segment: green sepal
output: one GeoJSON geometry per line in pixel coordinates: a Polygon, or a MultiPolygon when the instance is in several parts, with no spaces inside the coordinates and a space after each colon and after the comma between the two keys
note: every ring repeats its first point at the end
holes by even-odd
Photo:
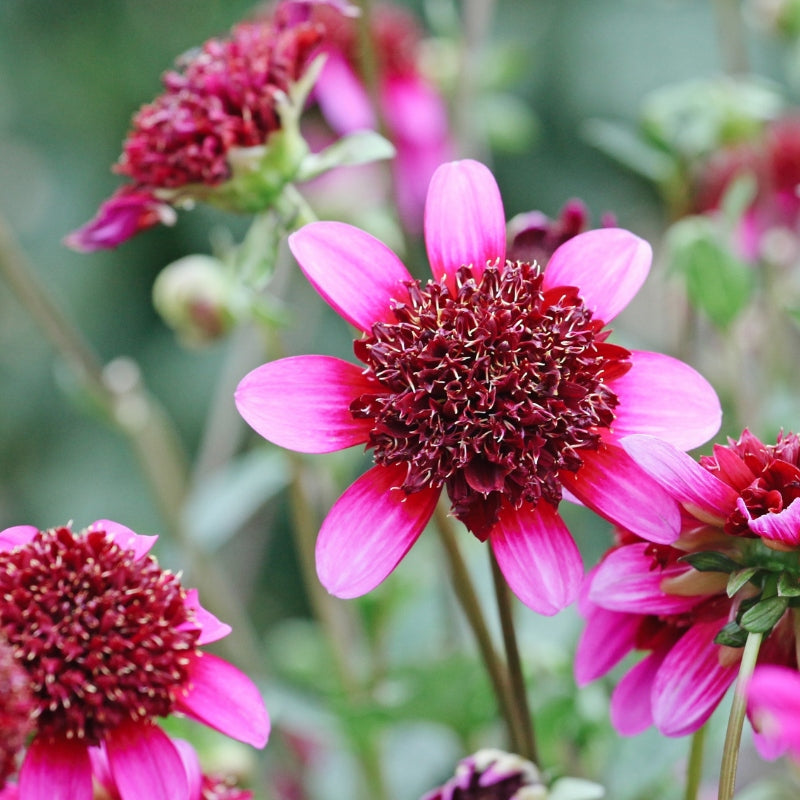
{"type": "Polygon", "coordinates": [[[749,633],[735,621],[731,621],[722,628],[713,640],[717,644],[722,646],[737,647],[743,647],[746,642],[749,633]]]}
{"type": "Polygon", "coordinates": [[[756,633],[766,633],[770,631],[788,608],[788,597],[773,596],[766,599],[762,599],[742,614],[740,622],[741,626],[749,632],[756,633]]]}
{"type": "Polygon", "coordinates": [[[778,580],[777,591],[779,596],[789,598],[800,596],[800,581],[798,577],[786,572],[782,572],[778,580]]]}
{"type": "Polygon", "coordinates": [[[741,565],[725,555],[715,551],[700,551],[682,556],[677,560],[690,564],[696,571],[705,572],[709,572],[732,573],[741,569],[741,565]]]}
{"type": "Polygon", "coordinates": [[[735,571],[730,574],[726,590],[727,596],[732,597],[760,570],[756,565],[735,571]]]}
{"type": "Polygon", "coordinates": [[[296,181],[301,182],[309,180],[337,167],[362,165],[371,162],[393,158],[396,153],[394,146],[376,131],[362,130],[344,136],[320,152],[306,154],[297,170],[296,181]]]}

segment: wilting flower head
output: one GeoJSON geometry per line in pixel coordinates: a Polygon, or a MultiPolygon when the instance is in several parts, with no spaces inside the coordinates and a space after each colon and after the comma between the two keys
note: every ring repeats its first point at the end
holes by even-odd
{"type": "Polygon", "coordinates": [[[170,800],[188,797],[187,773],[175,745],[156,723],[156,719],[179,711],[246,743],[262,748],[268,738],[269,720],[257,687],[234,666],[200,648],[225,636],[231,630],[200,606],[196,590],[184,590],[175,574],[162,570],[148,552],[157,537],[141,536],[119,524],[103,519],[79,534],[64,526],[42,532],[31,526],[20,526],[0,532],[0,629],[31,684],[34,700],[35,735],[29,746],[19,774],[20,800],[90,800],[92,794],[91,750],[102,747],[121,800],[137,800],[142,796],[170,800]]]}
{"type": "Polygon", "coordinates": [[[282,143],[281,153],[266,167],[264,159],[270,157],[264,146],[282,126],[281,109],[294,84],[299,83],[316,51],[320,36],[319,26],[281,11],[280,6],[270,19],[237,25],[228,37],[212,39],[178,59],[175,70],[165,73],[163,93],[136,113],[116,170],[133,183],[102,205],[97,217],[67,237],[65,243],[79,251],[115,246],[141,230],[159,222],[171,221],[163,206],[199,198],[237,211],[263,211],[299,162],[298,144],[282,143]]]}
{"type": "Polygon", "coordinates": [[[766,758],[773,759],[788,752],[793,760],[800,761],[800,673],[795,669],[780,666],[766,665],[757,667],[746,687],[748,714],[756,731],[755,744],[761,755],[766,758]]]}
{"type": "Polygon", "coordinates": [[[775,445],[765,445],[746,430],[738,441],[715,446],[713,456],[701,458],[699,463],[669,444],[647,436],[630,436],[621,443],[634,460],[682,506],[682,534],[671,546],[653,544],[625,534],[587,578],[582,610],[588,621],[576,654],[576,677],[582,685],[606,673],[633,649],[648,653],[619,683],[611,699],[612,721],[622,734],[635,734],[654,724],[663,734],[677,736],[694,732],[708,719],[735,678],[740,654],[749,630],[767,634],[759,655],[760,662],[797,666],[790,602],[797,581],[800,528],[795,518],[798,512],[800,441],[794,434],[781,435],[775,445]]]}
{"type": "Polygon", "coordinates": [[[454,776],[441,787],[425,795],[421,800],[546,800],[547,790],[541,779],[540,773],[533,763],[517,755],[493,749],[484,749],[460,761],[456,767],[454,776]]]}
{"type": "MultiPolygon", "coordinates": [[[[397,151],[393,166],[399,211],[405,224],[413,231],[421,229],[426,188],[436,167],[451,157],[453,151],[445,102],[421,68],[421,33],[416,20],[406,9],[386,3],[374,5],[370,13],[370,26],[380,110],[389,137],[397,151]]],[[[345,134],[364,129],[378,129],[379,122],[374,113],[368,87],[357,20],[328,4],[316,4],[311,17],[325,29],[321,46],[328,56],[313,93],[327,122],[336,133],[345,134]]]]}
{"type": "Polygon", "coordinates": [[[4,787],[6,780],[17,770],[17,760],[32,726],[32,713],[34,708],[28,676],[15,660],[13,651],[4,639],[0,638],[0,790],[4,787]]]}
{"type": "Polygon", "coordinates": [[[608,342],[607,323],[631,300],[650,268],[650,246],[624,230],[606,229],[575,236],[556,251],[547,266],[506,260],[504,207],[489,169],[471,160],[442,165],[432,179],[426,206],[425,235],[433,278],[426,285],[414,280],[395,254],[368,233],[338,222],[313,223],[290,237],[290,247],[309,280],[334,309],[363,333],[353,347],[362,367],[328,356],[291,357],[261,366],[242,379],[235,396],[240,413],[259,434],[280,445],[305,452],[328,452],[363,443],[373,451],[375,466],[344,492],[322,525],[316,551],[319,579],[336,596],[353,597],[371,590],[391,572],[423,530],[443,489],[449,494],[453,512],[482,541],[488,538],[509,584],[524,603],[551,614],[573,600],[583,571],[580,555],[558,512],[563,487],[608,519],[624,517],[630,527],[655,540],[670,541],[677,536],[679,521],[676,502],[637,468],[617,443],[618,437],[637,430],[657,431],[682,448],[704,441],[719,426],[720,410],[716,396],[706,381],[685,364],[658,354],[628,350],[608,342]]]}

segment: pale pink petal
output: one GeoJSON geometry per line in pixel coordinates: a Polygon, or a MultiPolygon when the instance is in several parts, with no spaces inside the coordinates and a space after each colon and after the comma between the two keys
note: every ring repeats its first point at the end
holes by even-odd
{"type": "Polygon", "coordinates": [[[691,610],[706,596],[695,597],[668,594],[661,589],[662,582],[693,570],[688,564],[676,563],[661,569],[653,567],[653,558],[647,555],[648,542],[639,542],[620,547],[610,552],[599,565],[595,571],[589,593],[589,599],[606,609],[641,614],[679,614],[691,610]]]}
{"type": "Polygon", "coordinates": [[[445,277],[451,292],[455,290],[455,274],[461,266],[472,265],[474,278],[479,279],[487,263],[505,263],[506,234],[504,210],[498,186],[490,170],[481,163],[471,160],[463,160],[444,164],[438,167],[431,179],[426,202],[424,223],[425,239],[432,275],[438,281],[445,277]]]}
{"type": "Polygon", "coordinates": [[[201,722],[229,736],[258,748],[264,747],[268,739],[270,730],[270,720],[258,687],[235,666],[210,653],[203,653],[198,657],[194,658],[189,667],[189,689],[176,698],[178,709],[201,722]]]}
{"type": "Polygon", "coordinates": [[[638,291],[648,274],[652,259],[652,250],[648,243],[628,231],[614,228],[603,228],[582,233],[568,240],[557,248],[549,260],[544,274],[543,287],[548,289],[560,286],[576,286],[584,302],[596,317],[607,323],[625,308],[638,291]]]}
{"type": "Polygon", "coordinates": [[[146,722],[125,722],[107,733],[104,742],[109,768],[121,800],[179,800],[183,798],[190,800],[187,775],[180,755],[170,738],[154,723],[146,722]]]}
{"type": "Polygon", "coordinates": [[[526,503],[519,509],[504,505],[490,535],[491,545],[500,568],[514,594],[529,607],[541,614],[553,615],[574,601],[578,594],[583,574],[583,566],[579,551],[569,531],[555,508],[542,500],[535,507],[526,503]]]}
{"type": "Polygon", "coordinates": [[[735,509],[738,493],[685,453],[668,443],[650,436],[636,435],[626,437],[619,442],[636,463],[694,515],[706,522],[721,522],[735,509]]]}
{"type": "Polygon", "coordinates": [[[678,538],[681,520],[679,505],[663,488],[645,473],[621,447],[609,442],[596,451],[586,451],[583,455],[584,464],[577,474],[566,471],[559,473],[562,485],[585,505],[608,520],[650,541],[658,543],[671,543],[678,538]]]}
{"type": "Polygon", "coordinates": [[[329,52],[322,71],[314,87],[314,95],[328,124],[339,134],[346,134],[359,130],[376,128],[374,113],[366,90],[345,59],[337,53],[329,52]]]}
{"type": "Polygon", "coordinates": [[[18,546],[29,543],[39,531],[35,526],[27,525],[19,525],[10,527],[0,531],[0,551],[10,550],[18,546]]]}
{"type": "Polygon", "coordinates": [[[447,139],[449,128],[447,110],[441,95],[427,82],[418,75],[389,76],[382,86],[382,100],[387,125],[392,133],[392,140],[399,139],[406,144],[413,144],[424,148],[433,143],[437,144],[447,139]]]}
{"type": "Polygon", "coordinates": [[[24,800],[91,800],[93,795],[92,786],[91,767],[87,745],[83,742],[62,738],[43,741],[42,737],[36,737],[29,746],[19,774],[19,796],[24,800]]]}
{"type": "Polygon", "coordinates": [[[762,757],[772,760],[783,754],[788,748],[796,759],[800,759],[800,674],[797,670],[781,666],[763,665],[756,668],[747,686],[748,712],[758,732],[754,739],[757,748],[762,757]]]}
{"type": "Polygon", "coordinates": [[[752,532],[765,539],[775,541],[795,548],[800,542],[800,498],[795,499],[790,505],[778,513],[768,512],[756,518],[752,518],[743,500],[739,498],[737,502],[739,509],[745,516],[748,521],[748,526],[752,532]]]}
{"type": "Polygon", "coordinates": [[[695,732],[707,721],[736,677],[739,665],[724,666],[719,662],[720,647],[712,642],[727,620],[722,619],[714,621],[694,623],[672,648],[658,672],[653,687],[653,713],[654,723],[661,733],[668,736],[682,736],[695,732]]]}
{"type": "Polygon", "coordinates": [[[400,487],[406,475],[405,466],[375,466],[354,482],[336,502],[322,524],[316,544],[316,565],[320,581],[331,594],[344,598],[357,597],[370,591],[388,576],[418,538],[431,516],[440,493],[440,489],[427,489],[407,495],[400,487]]]}
{"type": "Polygon", "coordinates": [[[104,530],[112,540],[121,548],[133,551],[138,560],[148,554],[157,540],[158,535],[141,535],[123,525],[107,519],[96,520],[90,527],[90,530],[104,530]]]}
{"type": "Polygon", "coordinates": [[[174,739],[173,742],[181,758],[188,779],[189,797],[192,800],[201,800],[202,782],[202,770],[197,752],[189,742],[181,739],[174,739]]]}
{"type": "Polygon", "coordinates": [[[182,624],[190,629],[200,629],[200,636],[195,643],[199,646],[217,641],[226,636],[232,631],[231,626],[221,621],[214,615],[200,605],[198,589],[188,589],[184,605],[193,612],[193,621],[182,624]]]}
{"type": "Polygon", "coordinates": [[[392,301],[405,302],[409,298],[404,283],[411,280],[409,272],[397,256],[384,244],[368,233],[346,223],[323,221],[311,223],[291,235],[288,240],[290,248],[305,275],[321,296],[345,319],[361,331],[370,332],[374,323],[393,320],[392,301]]]}
{"type": "Polygon", "coordinates": [[[609,386],[617,395],[620,403],[615,410],[614,435],[619,438],[630,434],[648,434],[665,440],[682,450],[689,450],[703,444],[719,431],[722,414],[719,399],[710,384],[694,369],[681,361],[659,353],[632,351],[632,368],[622,376],[610,382],[609,386]]]}
{"type": "Polygon", "coordinates": [[[574,672],[577,685],[583,686],[605,674],[624,658],[634,647],[636,635],[643,620],[639,615],[605,609],[592,603],[587,604],[591,607],[582,609],[587,617],[585,626],[578,642],[574,663],[574,672]]]}
{"type": "Polygon", "coordinates": [[[658,670],[669,650],[665,648],[660,651],[654,651],[629,670],[617,685],[612,694],[610,706],[610,719],[615,729],[624,736],[633,736],[643,732],[653,724],[653,717],[651,696],[653,686],[658,670]]]}
{"type": "Polygon", "coordinates": [[[255,431],[268,440],[285,448],[305,453],[328,453],[366,442],[372,426],[371,419],[355,419],[349,409],[351,403],[363,393],[375,391],[376,384],[368,380],[357,366],[337,358],[326,356],[305,355],[286,358],[267,363],[254,369],[241,380],[235,392],[235,402],[240,415],[255,431]]]}

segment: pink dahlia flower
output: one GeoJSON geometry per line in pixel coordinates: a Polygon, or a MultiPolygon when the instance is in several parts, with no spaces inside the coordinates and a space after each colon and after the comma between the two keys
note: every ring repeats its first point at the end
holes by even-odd
{"type": "Polygon", "coordinates": [[[143,796],[160,800],[189,799],[187,775],[180,753],[155,719],[181,712],[243,742],[263,748],[269,734],[269,719],[257,687],[234,666],[200,648],[225,636],[231,630],[200,606],[196,590],[184,590],[175,574],[162,570],[148,553],[157,536],[141,536],[115,522],[101,519],[80,535],[65,527],[42,531],[28,525],[0,531],[0,633],[6,637],[31,685],[34,698],[35,733],[20,769],[19,800],[92,800],[92,750],[101,747],[107,757],[110,773],[122,800],[136,800],[143,796]]]}
{"type": "MultiPolygon", "coordinates": [[[[370,18],[380,110],[387,132],[397,151],[393,166],[399,211],[405,225],[412,231],[421,230],[426,188],[436,167],[451,158],[453,151],[445,102],[435,87],[420,69],[421,33],[415,19],[405,9],[388,4],[378,4],[372,9],[370,18]]],[[[324,27],[322,47],[328,58],[313,91],[327,122],[336,133],[345,134],[364,129],[378,129],[378,124],[364,75],[358,21],[325,3],[314,7],[313,18],[324,27]]]]}
{"type": "Polygon", "coordinates": [[[793,760],[800,762],[800,673],[795,669],[780,666],[766,665],[756,668],[746,688],[748,703],[748,714],[756,730],[755,743],[758,750],[763,757],[771,760],[787,752],[793,760]]]}
{"type": "Polygon", "coordinates": [[[487,167],[472,160],[441,165],[431,181],[425,212],[425,235],[433,279],[424,285],[414,280],[394,252],[367,233],[337,221],[312,223],[290,237],[289,244],[304,273],[326,301],[364,335],[353,345],[361,366],[328,356],[300,356],[265,364],[244,377],[236,392],[236,403],[243,418],[264,438],[293,450],[322,453],[365,443],[376,464],[341,495],[322,525],[315,552],[322,585],[339,597],[354,597],[370,591],[394,569],[424,529],[444,488],[456,514],[480,540],[489,540],[506,579],[521,600],[539,612],[553,614],[574,599],[583,573],[580,554],[558,511],[563,488],[597,512],[659,542],[677,537],[680,517],[674,499],[638,468],[618,443],[619,437],[639,430],[660,434],[679,447],[694,447],[717,431],[721,415],[717,397],[706,381],[687,365],[661,354],[627,350],[608,342],[606,324],[631,300],[648,273],[651,255],[649,245],[626,231],[606,228],[573,237],[556,251],[547,266],[506,260],[504,210],[497,185],[487,167]]]}

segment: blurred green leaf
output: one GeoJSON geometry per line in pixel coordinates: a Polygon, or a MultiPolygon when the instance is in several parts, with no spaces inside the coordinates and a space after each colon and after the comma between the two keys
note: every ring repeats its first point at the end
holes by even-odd
{"type": "Polygon", "coordinates": [[[394,158],[395,148],[389,141],[375,131],[362,130],[344,136],[318,153],[308,153],[303,160],[297,174],[298,182],[307,181],[337,167],[354,166],[394,158]]]}
{"type": "Polygon", "coordinates": [[[747,631],[742,628],[737,622],[731,621],[723,627],[713,640],[715,644],[732,647],[743,647],[747,639],[747,631]]]}
{"type": "Polygon", "coordinates": [[[748,567],[731,573],[727,584],[726,591],[728,597],[732,597],[759,571],[759,567],[748,567]]]}
{"type": "Polygon", "coordinates": [[[750,608],[742,615],[740,625],[749,632],[756,633],[767,633],[773,628],[788,607],[788,599],[784,597],[773,596],[762,600],[750,608]]]}
{"type": "Polygon", "coordinates": [[[605,796],[605,790],[601,785],[587,780],[570,777],[565,777],[556,781],[552,786],[547,796],[547,800],[602,800],[605,796]]]}
{"type": "Polygon", "coordinates": [[[800,596],[800,581],[796,575],[791,575],[790,573],[782,572],[778,580],[777,589],[779,597],[796,597],[800,596]]]}
{"type": "Polygon", "coordinates": [[[682,556],[677,560],[688,563],[695,569],[701,572],[710,572],[731,573],[739,569],[741,565],[731,559],[723,554],[713,551],[700,551],[682,556]]]}

